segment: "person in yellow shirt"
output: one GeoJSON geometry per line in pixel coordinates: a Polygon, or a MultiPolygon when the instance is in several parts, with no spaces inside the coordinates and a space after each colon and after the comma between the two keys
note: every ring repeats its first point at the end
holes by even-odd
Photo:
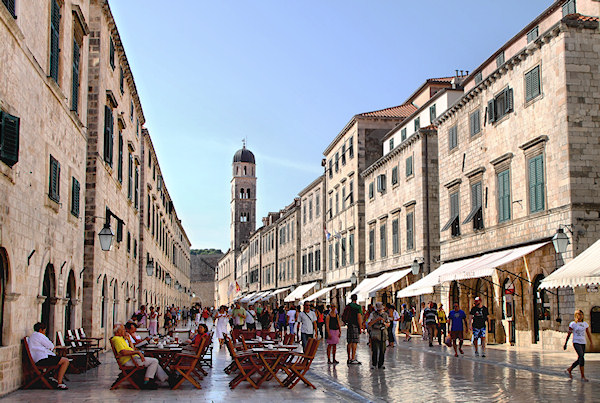
{"type": "Polygon", "coordinates": [[[143,387],[146,389],[155,389],[158,388],[154,379],[156,377],[159,381],[166,382],[169,378],[165,371],[160,367],[157,359],[152,357],[144,357],[140,351],[130,347],[125,338],[125,330],[124,325],[120,324],[115,326],[114,333],[115,334],[112,340],[116,353],[122,356],[118,359],[122,365],[129,366],[134,366],[134,362],[138,365],[146,367],[146,370],[143,387]]]}
{"type": "Polygon", "coordinates": [[[438,341],[439,345],[441,345],[443,339],[444,341],[447,333],[447,317],[445,312],[443,308],[443,304],[440,303],[439,306],[437,314],[438,314],[438,341]]]}

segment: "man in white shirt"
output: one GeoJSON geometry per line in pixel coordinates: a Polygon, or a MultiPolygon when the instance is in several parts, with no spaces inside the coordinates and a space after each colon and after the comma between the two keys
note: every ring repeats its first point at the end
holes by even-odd
{"type": "Polygon", "coordinates": [[[301,329],[300,329],[303,351],[306,352],[306,345],[309,338],[317,338],[316,314],[310,310],[310,306],[309,303],[304,303],[304,310],[297,316],[301,324],[301,329]]]}
{"type": "Polygon", "coordinates": [[[60,364],[56,379],[49,378],[57,382],[57,389],[64,390],[69,389],[63,382],[63,377],[69,365],[69,360],[65,357],[57,357],[54,352],[54,344],[50,341],[46,335],[47,328],[45,324],[39,322],[34,325],[34,333],[28,338],[28,343],[32,359],[37,365],[52,366],[60,364]]]}
{"type": "Polygon", "coordinates": [[[245,319],[247,330],[255,330],[256,328],[256,311],[254,310],[254,306],[251,304],[247,310],[246,308],[246,315],[245,319]]]}

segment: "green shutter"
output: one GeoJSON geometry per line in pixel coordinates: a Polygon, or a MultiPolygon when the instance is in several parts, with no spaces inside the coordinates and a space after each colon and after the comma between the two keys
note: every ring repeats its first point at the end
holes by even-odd
{"type": "Polygon", "coordinates": [[[436,106],[435,104],[431,106],[429,110],[430,110],[430,122],[433,123],[437,116],[436,115],[436,106]]]}
{"type": "Polygon", "coordinates": [[[75,216],[75,217],[79,217],[80,209],[80,185],[78,181],[73,176],[72,181],[72,199],[71,214],[75,216]]]}
{"type": "Polygon", "coordinates": [[[413,249],[414,245],[414,229],[413,231],[414,225],[414,218],[413,220],[414,214],[412,213],[408,213],[406,217],[407,219],[407,250],[409,250],[413,249]]]}
{"type": "Polygon", "coordinates": [[[121,94],[125,93],[124,92],[124,72],[122,67],[120,67],[120,78],[119,76],[120,88],[121,94]]]}
{"type": "Polygon", "coordinates": [[[510,208],[510,194],[509,173],[509,169],[499,173],[497,178],[498,182],[498,221],[503,222],[509,220],[511,215],[510,208]]]}
{"type": "Polygon", "coordinates": [[[576,13],[576,5],[575,0],[568,0],[567,2],[563,4],[562,9],[563,17],[568,15],[576,13]]]}
{"type": "Polygon", "coordinates": [[[122,132],[123,131],[119,130],[118,147],[118,164],[117,169],[118,179],[121,184],[122,184],[123,180],[123,146],[124,148],[122,132]]]}
{"type": "Polygon", "coordinates": [[[512,111],[513,109],[513,89],[511,88],[507,88],[505,91],[505,97],[506,107],[505,112],[508,113],[512,111]]]}
{"type": "Polygon", "coordinates": [[[529,181],[530,203],[530,210],[532,213],[542,211],[545,205],[544,194],[544,181],[543,162],[542,155],[535,156],[529,160],[529,181]]]}
{"type": "Polygon", "coordinates": [[[109,59],[110,65],[113,70],[114,70],[115,66],[115,62],[114,58],[115,56],[115,52],[114,43],[112,37],[110,38],[109,59]]]}
{"type": "Polygon", "coordinates": [[[71,110],[76,112],[78,111],[79,89],[79,78],[80,70],[79,72],[80,55],[80,51],[79,44],[74,39],[73,44],[73,54],[72,77],[72,91],[71,110]]]}
{"type": "Polygon", "coordinates": [[[536,97],[541,94],[540,87],[541,87],[540,82],[539,66],[537,66],[525,75],[526,93],[526,102],[536,97]]]}
{"type": "Polygon", "coordinates": [[[50,57],[50,77],[54,79],[54,81],[58,83],[58,77],[59,55],[60,50],[59,48],[60,26],[60,18],[61,20],[60,9],[57,0],[52,0],[51,17],[51,30],[50,57]]]}
{"type": "Polygon", "coordinates": [[[59,202],[60,200],[60,166],[59,162],[50,154],[50,161],[49,184],[49,197],[56,202],[59,202]]]}
{"type": "Polygon", "coordinates": [[[16,18],[15,5],[15,0],[2,0],[8,11],[9,11],[13,18],[16,18]]]}
{"type": "Polygon", "coordinates": [[[404,128],[402,129],[401,130],[401,141],[404,141],[407,137],[407,130],[408,129],[404,128]]]}
{"type": "Polygon", "coordinates": [[[105,105],[105,116],[104,141],[104,160],[112,167],[113,157],[113,120],[112,109],[107,105],[105,105]]]}
{"type": "Polygon", "coordinates": [[[19,150],[20,120],[21,119],[0,110],[0,159],[9,166],[13,166],[18,162],[19,150]]]}
{"type": "Polygon", "coordinates": [[[532,92],[532,76],[533,70],[525,74],[525,91],[526,101],[530,101],[533,97],[532,92]]]}
{"type": "Polygon", "coordinates": [[[412,156],[409,156],[406,160],[406,177],[408,177],[412,175],[413,173],[413,167],[412,156]]]}
{"type": "Polygon", "coordinates": [[[488,115],[488,122],[493,123],[495,120],[495,115],[496,117],[495,110],[495,100],[493,99],[489,101],[488,102],[488,109],[487,107],[488,115]]]}

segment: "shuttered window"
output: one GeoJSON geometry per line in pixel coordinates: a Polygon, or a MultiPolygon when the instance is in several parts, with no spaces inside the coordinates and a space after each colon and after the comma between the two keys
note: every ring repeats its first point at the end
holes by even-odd
{"type": "Polygon", "coordinates": [[[331,158],[329,161],[329,178],[332,178],[333,174],[333,161],[331,158]]]}
{"type": "Polygon", "coordinates": [[[341,240],[341,261],[342,267],[345,267],[347,264],[347,253],[346,242],[347,242],[345,237],[344,236],[341,240]]]}
{"type": "Polygon", "coordinates": [[[496,62],[497,68],[501,67],[505,62],[505,54],[506,53],[502,52],[496,57],[496,62]]]}
{"type": "Polygon", "coordinates": [[[386,190],[386,175],[384,174],[382,174],[377,177],[377,191],[381,193],[384,193],[386,190]]]}
{"type": "Polygon", "coordinates": [[[139,169],[136,165],[135,172],[135,176],[134,187],[135,185],[134,192],[134,205],[137,210],[139,206],[139,169]]]}
{"type": "Polygon", "coordinates": [[[410,156],[406,159],[405,164],[406,162],[406,177],[413,175],[413,158],[414,157],[410,156]]]}
{"type": "Polygon", "coordinates": [[[133,156],[131,152],[129,152],[128,165],[128,199],[132,201],[133,193],[133,177],[134,173],[133,164],[133,156]]]}
{"type": "Polygon", "coordinates": [[[420,119],[418,116],[416,119],[415,117],[414,124],[414,131],[417,132],[420,128],[420,119]]]}
{"type": "Polygon", "coordinates": [[[394,185],[398,183],[398,167],[396,166],[392,168],[391,181],[392,185],[394,185]]]}
{"type": "Polygon", "coordinates": [[[52,200],[56,202],[60,202],[60,163],[50,154],[49,185],[49,191],[48,195],[52,200]]]}
{"type": "Polygon", "coordinates": [[[355,261],[354,254],[354,235],[352,232],[349,236],[349,250],[348,252],[349,264],[354,264],[354,259],[355,261]]]}
{"type": "Polygon", "coordinates": [[[480,112],[479,110],[475,110],[474,112],[469,115],[470,125],[470,135],[473,136],[481,132],[481,125],[480,112]]]}
{"type": "Polygon", "coordinates": [[[476,85],[480,84],[482,81],[482,72],[478,72],[475,76],[474,80],[476,85]]]}
{"type": "Polygon", "coordinates": [[[435,104],[431,106],[430,106],[429,110],[430,114],[430,122],[433,123],[433,122],[436,118],[437,117],[436,112],[436,106],[435,104]]]}
{"type": "Polygon", "coordinates": [[[104,121],[105,125],[104,130],[104,159],[112,168],[113,162],[113,149],[114,143],[113,128],[114,126],[112,109],[107,105],[105,105],[105,117],[104,121]]]}
{"type": "Polygon", "coordinates": [[[399,231],[399,220],[395,218],[392,222],[392,242],[393,254],[397,254],[400,252],[399,231]]]}
{"type": "Polygon", "coordinates": [[[390,151],[393,150],[394,146],[394,140],[392,137],[389,141],[389,149],[390,151]]]}
{"type": "Polygon", "coordinates": [[[493,99],[488,102],[488,122],[492,123],[500,119],[504,116],[513,111],[513,88],[506,88],[499,94],[493,99]]]}
{"type": "Polygon", "coordinates": [[[328,261],[329,271],[333,270],[333,245],[331,244],[329,246],[328,261]]]}
{"type": "Polygon", "coordinates": [[[372,227],[369,231],[369,260],[371,260],[371,261],[375,259],[375,231],[372,227]]]}
{"type": "Polygon", "coordinates": [[[510,184],[510,172],[507,168],[507,170],[501,172],[497,174],[498,194],[498,222],[504,222],[510,220],[511,216],[510,184]]]}
{"type": "Polygon", "coordinates": [[[115,69],[115,50],[114,43],[112,37],[111,37],[109,41],[109,61],[110,65],[113,70],[115,69]]]}
{"type": "Polygon", "coordinates": [[[79,91],[80,85],[79,80],[80,70],[79,66],[80,62],[80,46],[75,39],[73,42],[73,51],[72,74],[72,91],[71,110],[76,112],[78,111],[79,91]]]}
{"type": "Polygon", "coordinates": [[[119,129],[118,148],[118,161],[117,170],[118,180],[122,185],[123,179],[123,146],[124,148],[122,131],[120,130],[119,129]]]}
{"type": "Polygon", "coordinates": [[[411,250],[414,249],[414,214],[415,213],[411,212],[406,214],[406,235],[407,239],[406,243],[407,247],[407,250],[411,250]]]}
{"type": "Polygon", "coordinates": [[[529,186],[530,212],[533,213],[544,210],[545,206],[544,183],[544,176],[543,157],[541,154],[530,159],[528,164],[529,168],[529,186]]]}
{"type": "Polygon", "coordinates": [[[349,139],[348,148],[349,158],[353,158],[354,154],[353,141],[353,137],[350,137],[349,139]]]}
{"type": "Polygon", "coordinates": [[[386,257],[387,253],[387,231],[386,224],[381,224],[380,229],[380,257],[382,258],[386,257]]]}
{"type": "Polygon", "coordinates": [[[60,18],[61,20],[60,9],[57,0],[52,0],[51,9],[51,21],[50,44],[50,77],[58,84],[59,60],[59,56],[60,48],[59,50],[60,28],[60,18]]]}
{"type": "Polygon", "coordinates": [[[3,111],[0,111],[0,160],[11,167],[18,162],[19,153],[20,131],[20,118],[9,114],[3,111]]]}
{"type": "Polygon", "coordinates": [[[482,205],[482,181],[471,184],[471,211],[463,222],[463,224],[467,224],[468,222],[473,221],[473,228],[476,230],[483,228],[482,205]]]}
{"type": "Polygon", "coordinates": [[[71,214],[76,217],[79,217],[80,209],[80,184],[77,179],[73,177],[72,180],[72,191],[71,210],[71,214]]]}
{"type": "Polygon", "coordinates": [[[16,18],[15,1],[16,0],[2,0],[3,4],[5,5],[7,9],[13,17],[14,18],[16,18]]]}
{"type": "Polygon", "coordinates": [[[407,136],[407,130],[408,129],[405,128],[401,129],[401,141],[402,141],[406,140],[407,136]]]}
{"type": "Polygon", "coordinates": [[[527,42],[529,43],[533,41],[539,37],[539,26],[537,26],[527,33],[527,42]]]}
{"type": "Polygon", "coordinates": [[[119,75],[120,91],[122,95],[124,92],[124,71],[122,67],[120,67],[120,77],[119,75]]]}
{"type": "Polygon", "coordinates": [[[369,184],[369,197],[371,200],[374,196],[374,184],[375,183],[371,182],[369,184]]]}
{"type": "Polygon", "coordinates": [[[568,0],[567,2],[563,4],[562,9],[563,17],[568,15],[576,13],[576,4],[575,0],[568,0]]]}
{"type": "Polygon", "coordinates": [[[447,223],[442,227],[441,232],[445,231],[451,228],[451,236],[459,236],[460,234],[459,206],[459,192],[457,191],[449,194],[449,207],[450,217],[447,223]]]}
{"type": "Polygon", "coordinates": [[[526,101],[530,101],[541,94],[540,72],[539,67],[541,66],[537,66],[533,69],[525,74],[525,85],[526,101]]]}
{"type": "Polygon", "coordinates": [[[457,124],[449,129],[448,134],[449,150],[451,150],[457,147],[458,143],[457,128],[457,124]]]}

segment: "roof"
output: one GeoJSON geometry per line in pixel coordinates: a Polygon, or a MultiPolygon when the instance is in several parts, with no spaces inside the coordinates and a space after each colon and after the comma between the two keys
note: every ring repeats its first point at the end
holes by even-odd
{"type": "Polygon", "coordinates": [[[552,273],[541,282],[540,288],[552,288],[586,286],[596,284],[600,284],[600,240],[598,240],[574,259],[552,273]]]}
{"type": "Polygon", "coordinates": [[[357,117],[373,117],[400,118],[404,118],[408,116],[417,110],[417,107],[411,103],[400,105],[399,106],[391,107],[380,110],[358,114],[357,117]]]}
{"type": "Polygon", "coordinates": [[[585,22],[598,22],[600,18],[591,16],[586,16],[579,14],[571,14],[565,17],[567,18],[567,19],[580,21],[585,22]]]}
{"type": "Polygon", "coordinates": [[[255,158],[253,153],[244,146],[243,147],[243,148],[239,150],[234,154],[233,161],[234,163],[238,162],[255,164],[255,158]]]}
{"type": "Polygon", "coordinates": [[[454,76],[453,76],[451,77],[433,78],[427,79],[427,82],[439,82],[450,83],[455,79],[458,77],[454,76]]]}

